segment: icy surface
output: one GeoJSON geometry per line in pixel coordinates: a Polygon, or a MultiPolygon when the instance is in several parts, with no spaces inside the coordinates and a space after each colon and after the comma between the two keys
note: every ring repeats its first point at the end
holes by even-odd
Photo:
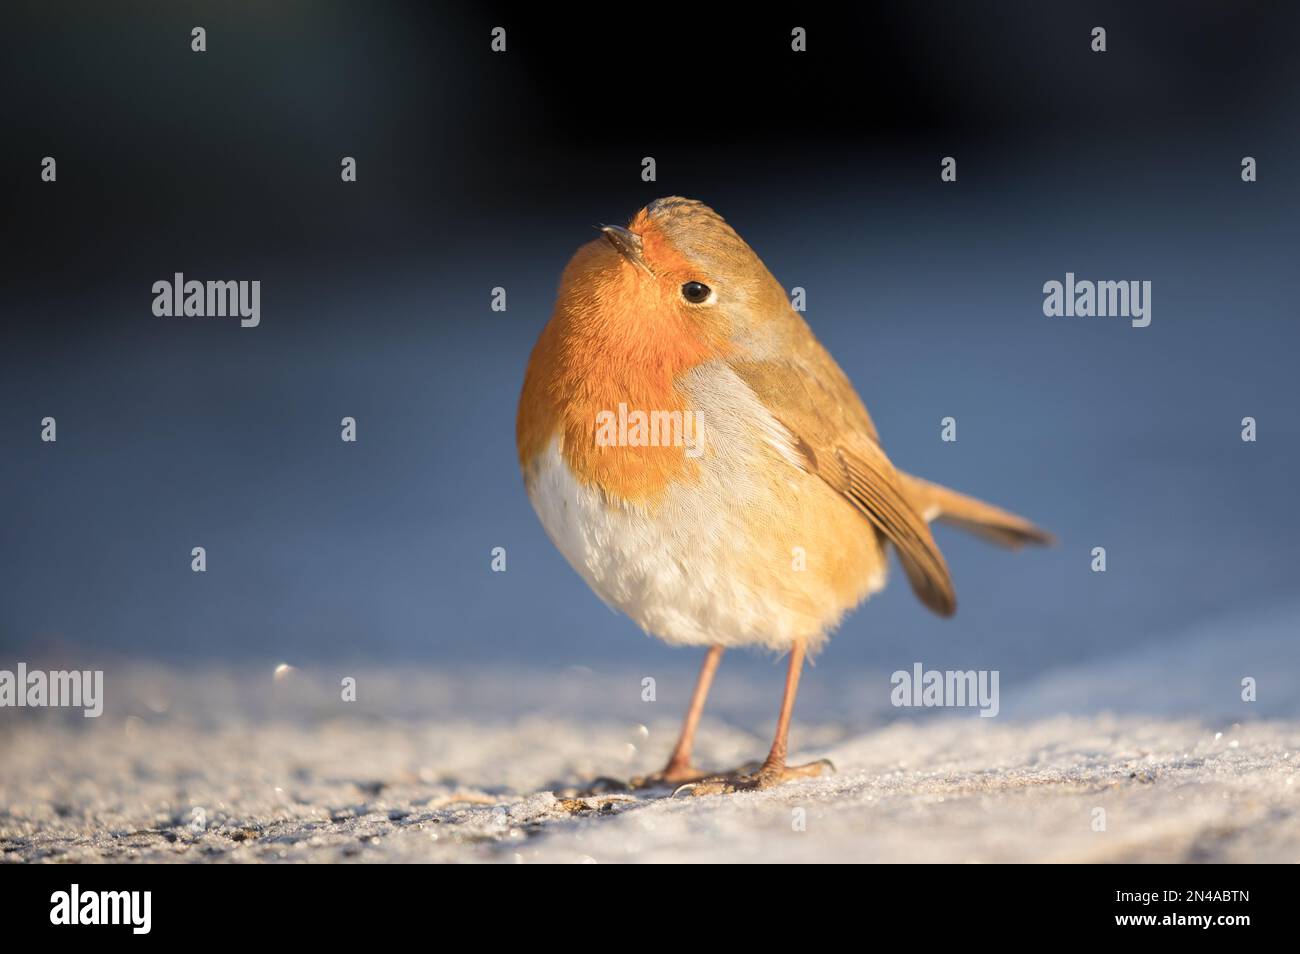
{"type": "MultiPolygon", "coordinates": [[[[913,712],[844,706],[850,690],[825,671],[810,671],[791,740],[797,760],[830,757],[840,773],[760,793],[694,798],[655,793],[576,797],[575,788],[598,775],[625,777],[658,767],[671,745],[691,672],[664,674],[658,704],[642,702],[634,674],[589,672],[361,673],[356,703],[340,702],[336,673],[264,669],[194,673],[131,666],[109,668],[109,709],[97,721],[64,711],[0,711],[0,851],[5,861],[362,861],[509,862],[822,861],[1300,861],[1300,724],[1289,714],[1227,702],[1207,715],[1177,714],[1177,699],[1202,698],[1218,682],[1234,700],[1236,676],[1207,661],[1202,670],[1178,669],[1181,690],[1154,707],[1160,712],[1060,714],[1086,677],[1111,687],[1136,679],[1131,659],[1116,672],[1075,671],[1017,693],[1019,714],[983,720],[971,712],[913,712]]],[[[701,730],[698,761],[711,769],[731,768],[764,754],[779,689],[779,669],[766,678],[721,681],[701,730]]],[[[1294,674],[1274,671],[1273,684],[1294,674]]]]}

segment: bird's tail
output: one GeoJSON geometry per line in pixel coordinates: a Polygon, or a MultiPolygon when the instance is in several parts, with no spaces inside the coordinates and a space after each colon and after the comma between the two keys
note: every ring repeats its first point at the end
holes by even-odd
{"type": "Polygon", "coordinates": [[[960,528],[1003,546],[1016,549],[1026,544],[1051,544],[1056,541],[1053,536],[1025,519],[994,506],[944,487],[907,474],[900,474],[917,509],[929,521],[938,520],[960,528]]]}

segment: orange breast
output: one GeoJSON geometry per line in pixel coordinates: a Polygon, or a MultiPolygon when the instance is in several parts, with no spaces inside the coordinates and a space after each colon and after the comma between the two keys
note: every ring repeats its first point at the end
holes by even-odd
{"type": "Polygon", "coordinates": [[[565,462],[578,480],[629,502],[652,502],[673,482],[694,480],[696,464],[677,446],[600,446],[595,438],[599,413],[618,413],[620,404],[646,413],[694,411],[675,384],[681,373],[722,353],[726,344],[693,323],[653,279],[643,278],[629,262],[611,262],[609,255],[617,255],[602,239],[581,248],[565,271],[555,312],[536,344],[527,368],[517,423],[517,442],[521,465],[525,467],[560,434],[565,462]]]}

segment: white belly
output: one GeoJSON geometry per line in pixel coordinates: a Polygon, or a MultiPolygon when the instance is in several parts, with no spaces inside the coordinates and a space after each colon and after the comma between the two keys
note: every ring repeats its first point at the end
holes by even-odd
{"type": "Polygon", "coordinates": [[[761,594],[740,592],[735,583],[729,583],[718,539],[718,520],[671,499],[660,502],[653,514],[639,506],[608,503],[599,491],[579,484],[560,455],[558,438],[549,448],[528,483],[529,496],[549,537],[569,562],[607,604],[625,613],[645,630],[673,644],[734,646],[754,642],[784,647],[790,642],[763,638],[764,622],[779,615],[780,607],[765,606],[761,594]],[[694,521],[686,515],[687,508],[696,511],[694,521]]]}
{"type": "MultiPolygon", "coordinates": [[[[648,632],[674,645],[758,645],[781,651],[799,639],[815,651],[827,631],[862,594],[845,601],[823,592],[815,574],[792,572],[789,547],[778,515],[794,495],[810,492],[802,482],[819,483],[782,459],[792,451],[782,446],[779,433],[744,428],[738,423],[757,413],[747,388],[736,392],[724,378],[704,372],[693,382],[708,395],[699,405],[715,411],[700,423],[707,451],[700,461],[698,480],[668,490],[651,506],[609,500],[598,489],[579,483],[564,460],[558,436],[526,473],[529,497],[548,535],[574,568],[609,606],[625,613],[648,632]],[[771,533],[755,541],[754,514],[772,512],[771,533]],[[756,475],[772,471],[774,461],[789,473],[777,490],[756,475]]],[[[883,566],[870,573],[869,590],[884,585],[883,566]]]]}

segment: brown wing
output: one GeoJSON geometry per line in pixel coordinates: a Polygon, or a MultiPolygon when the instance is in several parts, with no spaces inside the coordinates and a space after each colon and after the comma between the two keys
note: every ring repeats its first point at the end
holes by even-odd
{"type": "Polygon", "coordinates": [[[867,412],[840,368],[809,332],[796,349],[776,360],[730,362],[733,369],[751,388],[768,410],[790,431],[810,473],[817,475],[854,505],[896,548],[914,592],[927,607],[946,617],[955,611],[955,596],[948,570],[925,520],[908,498],[903,482],[879,444],[867,412]]]}

